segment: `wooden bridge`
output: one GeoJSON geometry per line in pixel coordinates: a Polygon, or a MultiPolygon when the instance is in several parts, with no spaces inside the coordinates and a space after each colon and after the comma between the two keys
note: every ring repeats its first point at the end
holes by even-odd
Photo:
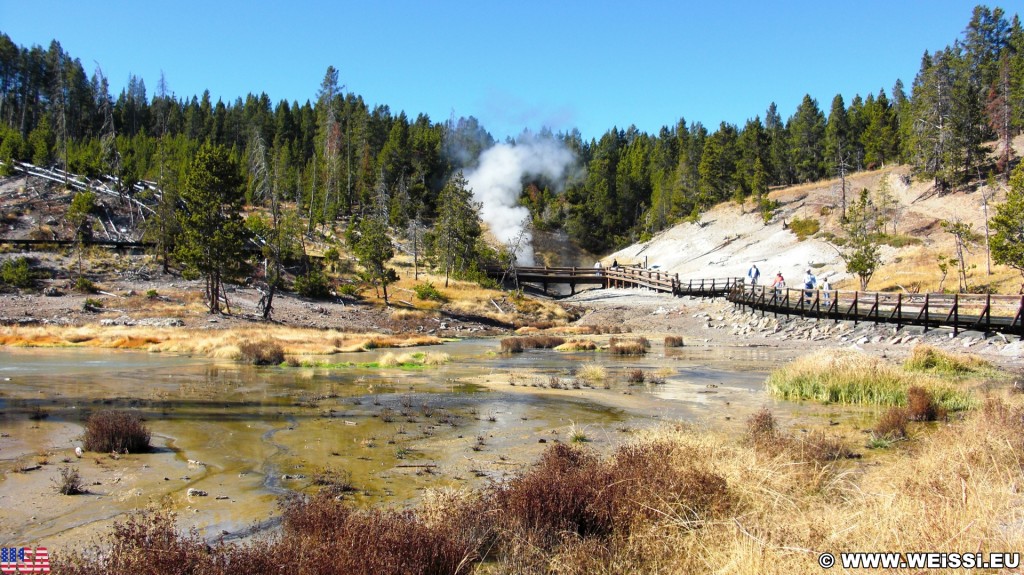
{"type": "Polygon", "coordinates": [[[720,278],[687,280],[680,280],[678,274],[671,274],[657,270],[628,266],[611,268],[575,267],[517,267],[513,270],[493,266],[486,269],[487,276],[500,280],[540,284],[546,293],[550,284],[567,284],[574,295],[577,285],[595,285],[606,288],[643,288],[665,293],[670,293],[675,296],[721,297],[727,295],[735,286],[742,286],[743,278],[720,278]]]}
{"type": "MultiPolygon", "coordinates": [[[[549,284],[568,284],[573,294],[577,285],[595,285],[606,288],[644,288],[676,296],[725,297],[736,305],[767,314],[797,315],[825,320],[881,323],[923,327],[925,331],[940,327],[951,327],[955,335],[964,330],[1008,333],[1024,337],[1024,297],[986,294],[958,294],[845,291],[835,290],[776,289],[761,285],[750,286],[741,278],[726,278],[681,280],[676,274],[636,267],[599,268],[577,267],[517,267],[514,273],[519,282],[540,284],[546,292],[549,284]]],[[[508,282],[514,277],[512,271],[492,266],[486,270],[490,277],[508,282]]]]}

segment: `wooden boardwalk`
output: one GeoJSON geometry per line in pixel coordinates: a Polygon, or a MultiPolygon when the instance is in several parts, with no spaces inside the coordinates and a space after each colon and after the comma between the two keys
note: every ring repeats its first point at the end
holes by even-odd
{"type": "MultiPolygon", "coordinates": [[[[1024,337],[1024,296],[1011,296],[984,294],[912,294],[897,292],[829,291],[788,288],[778,290],[762,285],[750,286],[741,278],[722,278],[681,280],[678,275],[637,267],[600,268],[578,267],[519,267],[514,271],[519,282],[540,284],[546,292],[550,284],[568,284],[573,294],[577,285],[596,285],[606,288],[644,288],[676,296],[725,297],[736,305],[766,314],[796,315],[825,320],[895,324],[897,328],[904,326],[920,326],[927,330],[942,327],[952,328],[954,335],[964,330],[1008,333],[1024,337]]],[[[505,269],[493,267],[486,270],[490,277],[511,282],[511,273],[505,269]]]]}
{"type": "MultiPolygon", "coordinates": [[[[595,285],[606,288],[643,288],[679,296],[718,297],[726,296],[735,286],[742,286],[743,278],[721,278],[686,280],[680,280],[678,274],[671,274],[655,270],[629,266],[613,268],[572,267],[516,267],[514,273],[519,282],[540,284],[546,293],[550,284],[567,284],[573,294],[579,285],[595,285]]],[[[513,277],[512,273],[500,267],[488,267],[486,271],[488,276],[499,280],[512,281],[513,277]]]]}
{"type": "Polygon", "coordinates": [[[906,325],[923,327],[925,331],[940,327],[951,327],[955,335],[964,330],[1010,333],[1024,337],[1024,296],[1011,296],[984,294],[942,294],[938,293],[910,294],[899,292],[826,291],[788,288],[779,290],[766,286],[749,286],[741,285],[730,291],[726,297],[737,305],[760,311],[764,315],[768,313],[803,316],[823,319],[894,324],[898,328],[906,325]]]}

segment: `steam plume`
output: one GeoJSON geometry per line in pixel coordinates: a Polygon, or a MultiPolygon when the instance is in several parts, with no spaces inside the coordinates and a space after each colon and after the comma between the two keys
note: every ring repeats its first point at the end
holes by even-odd
{"type": "MultiPolygon", "coordinates": [[[[482,204],[481,217],[498,240],[505,243],[515,239],[523,229],[523,224],[529,216],[529,209],[518,204],[525,176],[543,176],[555,183],[560,184],[574,163],[574,154],[559,141],[548,138],[528,138],[514,145],[503,143],[495,145],[481,154],[478,167],[466,174],[466,178],[477,202],[482,204]]],[[[526,234],[517,252],[517,262],[521,265],[534,265],[534,257],[531,235],[526,234]]]]}

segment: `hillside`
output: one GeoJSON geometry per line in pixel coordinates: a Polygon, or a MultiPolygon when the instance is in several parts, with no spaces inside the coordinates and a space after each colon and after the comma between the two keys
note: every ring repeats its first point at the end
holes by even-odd
{"type": "MultiPolygon", "coordinates": [[[[621,264],[647,264],[686,278],[743,276],[753,262],[760,268],[763,282],[780,270],[790,285],[800,280],[808,266],[820,277],[828,276],[836,289],[854,289],[860,286],[857,278],[848,273],[837,249],[827,241],[828,235],[842,236],[840,224],[840,185],[838,179],[775,190],[768,195],[781,205],[767,225],[751,202],[741,206],[733,202],[722,204],[705,213],[698,223],[683,223],[662,232],[649,241],[627,247],[602,258],[605,266],[616,260],[621,264]],[[789,226],[796,218],[816,220],[821,230],[802,242],[789,226]]],[[[941,229],[940,220],[958,217],[985,236],[984,196],[989,195],[989,212],[1005,200],[1005,189],[999,186],[992,190],[986,186],[940,195],[934,192],[930,181],[913,181],[908,166],[897,166],[847,176],[847,203],[852,202],[862,188],[875,193],[884,178],[900,206],[896,232],[908,244],[902,247],[882,246],[882,265],[867,287],[872,290],[938,291],[942,276],[936,260],[939,255],[949,257],[955,254],[953,236],[941,229]]],[[[986,251],[982,240],[967,256],[968,265],[977,266],[968,273],[971,286],[991,286],[997,293],[1018,293],[1020,275],[1009,267],[992,265],[992,276],[986,275],[986,251]]],[[[947,290],[957,288],[956,272],[951,269],[942,287],[947,290]]],[[[1024,136],[1014,141],[1018,156],[1024,147],[1024,136]]]]}

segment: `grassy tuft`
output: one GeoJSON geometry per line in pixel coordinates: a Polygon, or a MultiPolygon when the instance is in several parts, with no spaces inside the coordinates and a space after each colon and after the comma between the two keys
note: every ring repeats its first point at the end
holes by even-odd
{"type": "Polygon", "coordinates": [[[830,350],[823,350],[801,358],[771,373],[766,384],[769,392],[785,399],[795,400],[810,399],[824,403],[861,404],[897,406],[907,405],[907,389],[915,385],[927,388],[940,406],[950,411],[969,409],[976,403],[969,392],[949,387],[924,375],[912,373],[861,352],[830,350]]]}
{"type": "Polygon", "coordinates": [[[683,347],[684,345],[684,340],[682,336],[666,336],[664,341],[664,345],[666,348],[683,347]]]}
{"type": "Polygon", "coordinates": [[[604,366],[597,364],[585,364],[580,366],[576,373],[577,378],[591,385],[597,384],[606,380],[608,376],[606,368],[604,366]]]}
{"type": "Polygon", "coordinates": [[[904,367],[909,370],[945,375],[967,375],[992,369],[991,363],[972,355],[950,353],[928,345],[918,345],[912,351],[910,357],[904,362],[904,367]]]}

